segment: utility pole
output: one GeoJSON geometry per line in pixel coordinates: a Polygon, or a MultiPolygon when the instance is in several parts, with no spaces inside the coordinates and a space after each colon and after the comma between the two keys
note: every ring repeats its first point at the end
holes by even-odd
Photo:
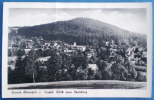
{"type": "Polygon", "coordinates": [[[35,83],[35,76],[33,71],[33,83],[35,83]]]}

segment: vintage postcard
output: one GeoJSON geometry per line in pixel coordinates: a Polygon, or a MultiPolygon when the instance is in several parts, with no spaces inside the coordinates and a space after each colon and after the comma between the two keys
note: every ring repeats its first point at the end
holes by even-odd
{"type": "Polygon", "coordinates": [[[36,3],[7,3],[9,2],[3,4],[3,30],[2,53],[2,98],[27,98],[56,97],[60,98],[67,97],[88,97],[86,98],[94,97],[98,98],[107,97],[132,97],[147,98],[151,97],[152,81],[152,3],[148,2],[136,3],[42,3],[44,2],[36,3]]]}

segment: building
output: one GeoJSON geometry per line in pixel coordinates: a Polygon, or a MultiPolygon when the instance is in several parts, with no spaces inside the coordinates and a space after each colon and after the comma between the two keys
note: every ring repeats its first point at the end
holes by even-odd
{"type": "Polygon", "coordinates": [[[17,35],[19,27],[10,27],[8,29],[10,34],[11,33],[16,33],[17,35]]]}
{"type": "Polygon", "coordinates": [[[87,58],[91,58],[92,56],[96,56],[95,51],[94,49],[90,49],[90,51],[86,52],[87,58]]]}
{"type": "Polygon", "coordinates": [[[98,66],[95,64],[88,64],[88,68],[90,68],[95,71],[98,70],[98,66]]]}
{"type": "Polygon", "coordinates": [[[52,56],[48,56],[46,57],[41,57],[35,60],[38,61],[46,61],[52,56]]]}
{"type": "Polygon", "coordinates": [[[52,43],[47,43],[47,42],[43,45],[46,46],[50,46],[51,44],[52,43]]]}
{"type": "Polygon", "coordinates": [[[109,42],[106,42],[106,46],[109,46],[109,42]]]}
{"type": "Polygon", "coordinates": [[[53,46],[54,48],[59,49],[60,45],[59,44],[55,42],[53,46]]]}
{"type": "Polygon", "coordinates": [[[33,47],[33,43],[34,44],[32,40],[26,40],[26,48],[30,48],[29,49],[33,47]]]}
{"type": "MultiPolygon", "coordinates": [[[[13,71],[15,69],[16,59],[17,61],[17,56],[11,56],[13,57],[8,57],[8,67],[10,67],[13,71]]],[[[24,56],[20,57],[23,59],[26,57],[24,56]]]]}
{"type": "Polygon", "coordinates": [[[86,46],[83,46],[79,45],[81,46],[76,46],[78,50],[85,51],[86,50],[86,46]]]}
{"type": "Polygon", "coordinates": [[[46,69],[48,67],[41,65],[43,66],[39,66],[39,70],[46,69]]]}
{"type": "Polygon", "coordinates": [[[8,47],[13,47],[13,46],[15,43],[14,42],[9,40],[8,43],[8,47]]]}
{"type": "Polygon", "coordinates": [[[28,54],[31,49],[24,49],[25,53],[25,55],[29,55],[28,54]]]}
{"type": "Polygon", "coordinates": [[[76,53],[76,50],[69,50],[68,49],[64,50],[65,53],[70,56],[75,53],[76,53]]]}

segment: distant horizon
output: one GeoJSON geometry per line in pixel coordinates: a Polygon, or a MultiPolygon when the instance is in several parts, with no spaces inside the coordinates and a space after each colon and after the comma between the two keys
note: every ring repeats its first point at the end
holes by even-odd
{"type": "Polygon", "coordinates": [[[24,27],[40,25],[45,24],[53,23],[59,21],[66,21],[81,17],[84,18],[88,18],[100,21],[105,23],[110,24],[125,30],[132,32],[143,34],[147,34],[146,31],[146,9],[142,8],[138,8],[116,9],[45,9],[27,8],[12,8],[14,9],[10,9],[9,14],[10,14],[9,21],[9,27],[24,27]],[[101,17],[102,16],[104,17],[101,17]]]}

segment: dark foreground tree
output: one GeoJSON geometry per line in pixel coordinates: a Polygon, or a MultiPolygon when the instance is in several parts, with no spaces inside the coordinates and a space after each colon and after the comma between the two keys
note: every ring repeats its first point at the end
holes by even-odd
{"type": "Polygon", "coordinates": [[[61,71],[62,67],[62,60],[61,56],[57,53],[53,51],[52,50],[51,57],[48,61],[47,64],[47,69],[49,76],[49,81],[53,81],[62,80],[61,73],[62,75],[62,69],[61,71]]]}

